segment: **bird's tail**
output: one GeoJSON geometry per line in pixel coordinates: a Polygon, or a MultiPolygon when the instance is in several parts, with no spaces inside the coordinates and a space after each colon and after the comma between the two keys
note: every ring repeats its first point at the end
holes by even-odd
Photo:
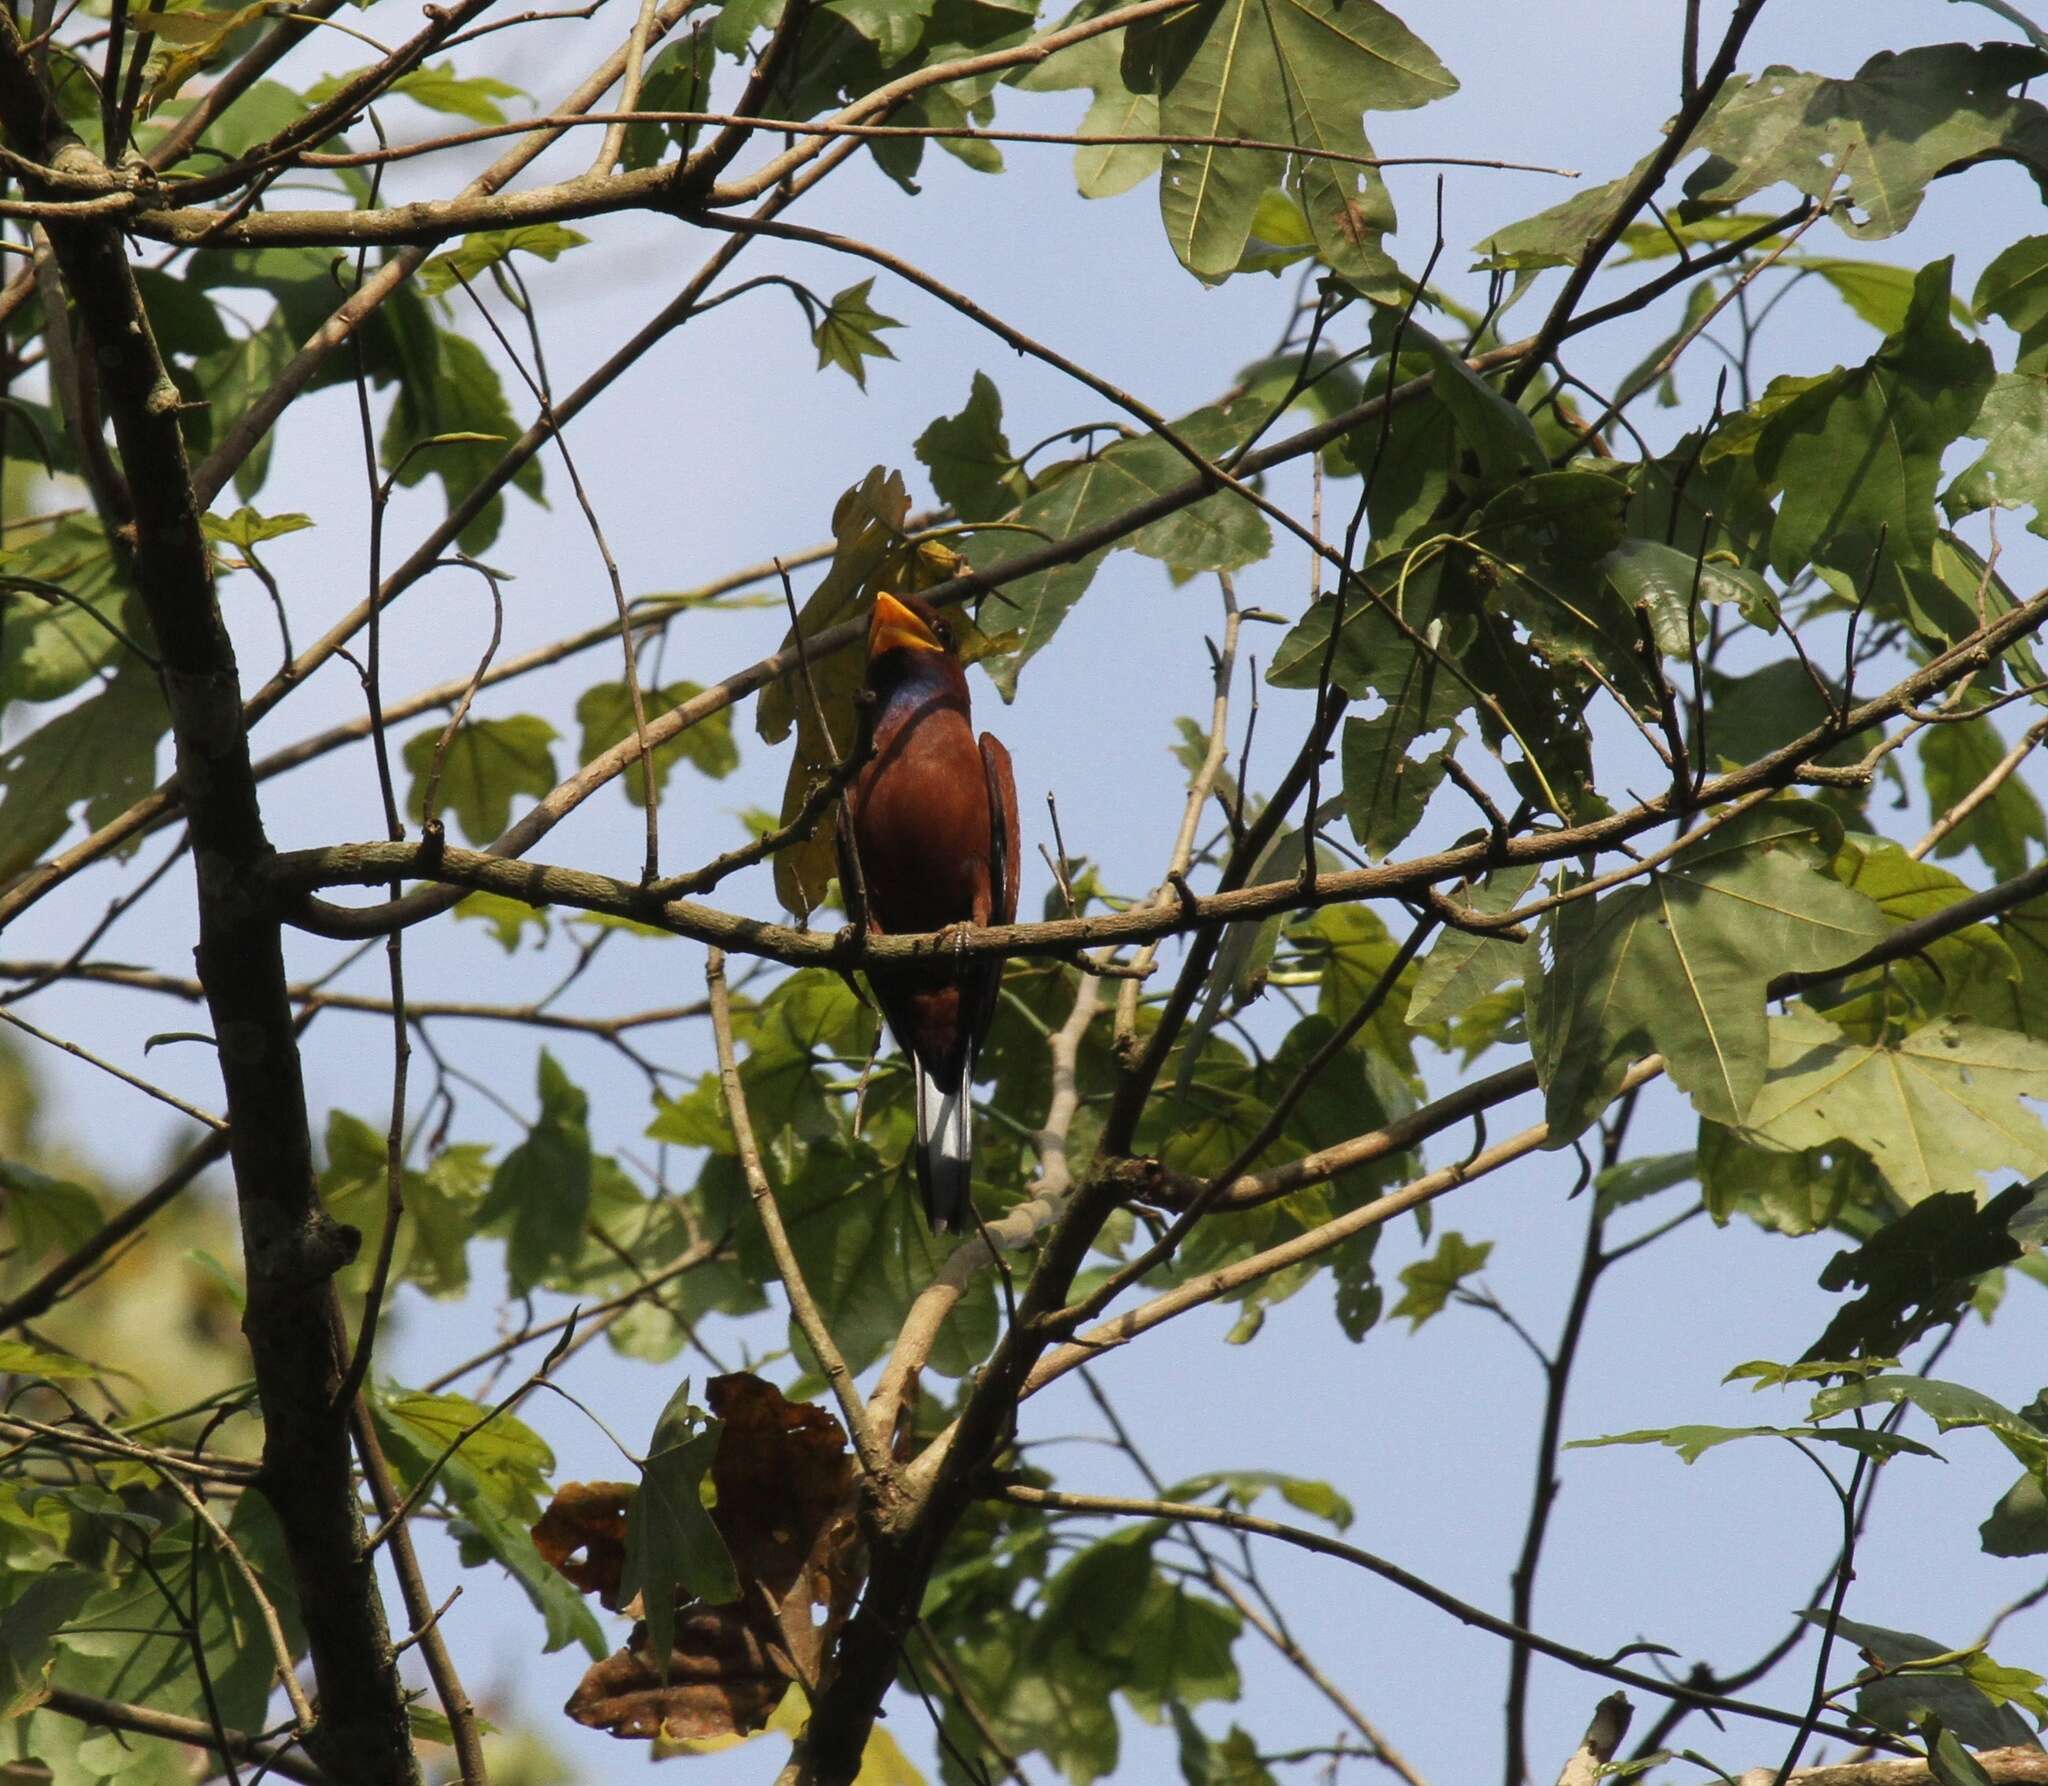
{"type": "Polygon", "coordinates": [[[971,1071],[963,1060],[956,1084],[948,1089],[921,1060],[917,1065],[917,1114],[918,1120],[917,1169],[928,1225],[935,1235],[961,1230],[971,1218],[971,1107],[968,1091],[971,1071]]]}

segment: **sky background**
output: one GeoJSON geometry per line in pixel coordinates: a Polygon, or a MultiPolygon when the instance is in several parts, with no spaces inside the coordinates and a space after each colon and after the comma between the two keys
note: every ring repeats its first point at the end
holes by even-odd
{"type": "MultiPolygon", "coordinates": [[[[835,498],[876,463],[904,469],[920,506],[929,496],[910,444],[934,417],[959,410],[976,369],[998,380],[1013,445],[1105,415],[1099,400],[1005,351],[958,316],[884,274],[872,302],[904,325],[862,390],[816,357],[786,292],[747,295],[668,337],[570,432],[630,595],[683,587],[826,539],[835,498]]],[[[1357,1507],[1351,1539],[1499,1613],[1524,1520],[1541,1392],[1534,1364],[1503,1324],[1471,1309],[1345,1343],[1323,1279],[1273,1312],[1253,1345],[1223,1345],[1230,1316],[1200,1312],[1103,1361],[1098,1374],[1166,1480],[1229,1466],[1327,1478],[1357,1507]]],[[[1098,204],[1075,198],[1067,149],[1010,145],[997,180],[930,151],[916,199],[856,163],[796,214],[894,249],[1171,415],[1207,401],[1281,333],[1295,281],[1250,275],[1206,291],[1178,267],[1158,225],[1155,184],[1098,204]]],[[[1569,1451],[1536,1606],[1542,1632],[1599,1653],[1645,1638],[1729,1666],[1770,1645],[1834,1553],[1835,1498],[1791,1450],[1742,1446],[1688,1467],[1661,1450],[1569,1451]]],[[[1207,714],[1213,581],[1173,589],[1153,560],[1115,555],[1007,709],[977,675],[977,711],[1014,753],[1026,834],[1024,910],[1044,898],[1044,793],[1057,791],[1067,846],[1133,894],[1157,882],[1180,814],[1183,773],[1168,753],[1177,714],[1207,714]]],[[[1370,121],[1378,151],[1539,161],[1608,180],[1645,153],[1676,103],[1679,0],[1414,0],[1398,9],[1463,83],[1450,100],[1370,121]]],[[[1802,1406],[1719,1385],[1742,1359],[1796,1357],[1825,1318],[1812,1282],[1836,1244],[1698,1224],[1609,1274],[1596,1304],[1566,1418],[1567,1437],[1678,1423],[1792,1419],[1802,1406]]],[[[1303,1644],[1430,1780],[1497,1778],[1504,1648],[1372,1578],[1274,1546],[1261,1566],[1303,1644]]],[[[1973,1525],[2012,1478],[2007,1455],[1983,1434],[1956,1434],[1945,1465],[1907,1461],[1888,1473],[1847,1612],[1963,1644],[2040,1573],[1978,1553],[1973,1525]]],[[[311,514],[318,526],[266,548],[304,640],[364,592],[365,502],[350,391],[341,388],[294,409],[259,508],[311,514]]],[[[672,296],[718,239],[664,218],[589,221],[593,245],[529,273],[559,393],[672,296]]],[[[579,1782],[638,1778],[640,1752],[555,1716],[585,1664],[580,1650],[539,1657],[539,1618],[494,1567],[469,1573],[446,1630],[477,1697],[543,1729],[579,1782]]],[[[1583,1233],[1571,1156],[1539,1155],[1440,1202],[1437,1225],[1497,1242],[1485,1281],[1542,1342],[1555,1336],[1583,1233]]],[[[507,569],[506,654],[607,616],[612,596],[555,460],[547,512],[515,496],[489,562],[507,569]]],[[[1994,13],[1956,0],[1775,0],[1742,58],[1845,76],[1881,47],[2011,35],[1994,13]]],[[[1907,236],[1864,246],[1819,227],[1808,246],[1917,263],[1954,252],[1958,292],[2041,211],[2038,191],[2011,166],[1937,183],[1907,236]]],[[[679,771],[663,805],[664,868],[677,871],[739,841],[741,808],[778,805],[787,756],[754,740],[751,706],[738,715],[741,769],[718,784],[679,771]]],[[[144,1180],[185,1128],[72,1063],[42,1056],[57,1118],[109,1173],[144,1180]]],[[[562,948],[509,961],[479,926],[441,922],[410,934],[405,957],[413,997],[529,998],[567,965],[562,948]]],[[[385,631],[393,693],[466,670],[490,624],[475,580],[449,576],[409,592],[385,631]]],[[[375,780],[366,753],[331,756],[264,789],[271,836],[280,849],[382,835],[375,780]]],[[[1471,305],[1484,301],[1469,245],[1576,189],[1546,175],[1446,169],[1441,285],[1471,305]]],[[[415,1384],[490,1341],[503,1279],[487,1242],[470,1300],[441,1306],[402,1290],[379,1366],[415,1384]]],[[[310,1032],[305,1063],[316,1134],[334,1106],[382,1121],[389,1071],[382,1021],[332,1012],[310,1032]]],[[[1968,1329],[1942,1370],[2017,1407],[2042,1387],[2043,1293],[2019,1279],[1995,1326],[1968,1329]]],[[[497,35],[488,66],[547,105],[631,25],[631,0],[610,0],[590,22],[497,35]]],[[[1270,1749],[1338,1737],[1335,1713],[1249,1633],[1238,1644],[1247,1704],[1203,1713],[1213,1732],[1237,1717],[1270,1749]]],[[[699,997],[700,950],[625,938],[603,952],[563,1008],[595,1014],[699,997]]],[[[99,988],[55,987],[27,1007],[32,1018],[139,1069],[143,1035],[185,1025],[177,1007],[99,988]]],[[[1807,372],[1865,358],[1877,337],[1816,280],[1779,307],[1759,363],[1807,372]]],[[[778,611],[695,616],[672,631],[661,676],[710,683],[776,647],[784,619],[778,611]]],[[[639,1440],[691,1358],[653,1368],[594,1346],[565,1379],[615,1431],[639,1440]]],[[[644,1081],[597,1043],[549,1039],[590,1098],[599,1149],[636,1149],[649,1114],[644,1081]]],[[[545,839],[539,858],[632,876],[642,847],[638,814],[608,789],[545,839]]],[[[8,956],[63,954],[83,923],[166,846],[156,839],[129,866],[85,877],[9,931],[8,956]]],[[[1553,1778],[1605,1686],[1539,1660],[1532,1693],[1531,1769],[1553,1778]]],[[[182,867],[96,953],[184,971],[194,913],[182,867]]],[[[455,1056],[530,1110],[534,1044],[520,1031],[440,1026],[455,1056]]],[[[334,663],[260,728],[258,754],[361,710],[354,676],[334,663]]],[[[608,1439],[552,1398],[526,1407],[569,1481],[623,1473],[608,1439]]],[[[482,712],[547,714],[574,751],[573,698],[600,673],[588,659],[487,695],[482,712]]],[[[1677,298],[1573,350],[1574,370],[1608,387],[1674,326],[1677,298]]],[[[275,664],[276,632],[262,592],[244,576],[224,586],[249,687],[275,664]]],[[[770,242],[745,254],[738,277],[785,270],[829,295],[874,269],[770,242]]],[[[1298,614],[1310,580],[1304,552],[1284,547],[1238,578],[1243,602],[1298,614]]],[[[1403,225],[1392,247],[1411,273],[1427,257],[1435,172],[1390,170],[1403,225]]],[[[1074,1443],[1038,1454],[1073,1490],[1143,1492],[1114,1452],[1074,1443]]],[[[1692,1721],[1684,1738],[1733,1770],[1779,1759],[1781,1734],[1692,1721]]],[[[1029,1405],[1027,1437],[1098,1434],[1102,1423],[1071,1378],[1029,1405]]],[[[1252,783],[1267,784],[1298,735],[1300,705],[1266,690],[1252,783]]],[[[738,1786],[772,1779],[785,1751],[777,1740],[670,1770],[738,1786]]],[[[999,93],[1001,125],[1072,130],[1087,95],[999,93]]],[[[1636,1152],[1689,1147],[1690,1110],[1661,1087],[1636,1123],[1636,1152]]],[[[157,1050],[144,1070],[202,1105],[220,1096],[201,1049],[157,1050]]],[[[1704,346],[1685,363],[1680,412],[1640,412],[1660,440],[1706,409],[1714,373],[1704,346]]],[[[451,190],[481,159],[454,154],[393,174],[393,199],[451,190]]],[[[1128,1719],[1125,1779],[1175,1779],[1170,1743],[1128,1719]]],[[[2048,1668],[2048,1612],[2037,1608],[2001,1635],[2000,1660],[2048,1668]]],[[[646,1035],[661,1062],[692,1076],[711,1062],[701,1024],[646,1035]]],[[[399,561],[438,510],[405,492],[393,505],[385,562],[399,561]]],[[[2009,520],[2003,569],[2031,593],[2048,555],[2009,520]]],[[[389,42],[415,28],[410,0],[382,0],[351,22],[389,42]]],[[[514,1125],[472,1097],[456,1136],[507,1145],[514,1125]]],[[[286,74],[355,65],[355,49],[320,33],[286,74]]],[[[765,874],[721,887],[728,908],[775,915],[765,874]]],[[[1406,1222],[1381,1242],[1382,1281],[1427,1247],[1406,1222]]],[[[933,1748],[921,1711],[901,1702],[889,1726],[921,1762],[933,1748]]],[[[1812,1661],[1806,1651],[1757,1693],[1800,1703],[1812,1661]]],[[[294,977],[328,969],[335,945],[290,937],[294,977]]],[[[781,1345],[780,1315],[751,1323],[722,1356],[781,1345]]],[[[1447,837],[1465,821],[1442,801],[1410,849],[1447,837]]],[[[445,123],[396,107],[385,122],[398,140],[445,123]]],[[[1490,1119],[1496,1138],[1536,1119],[1528,1099],[1490,1119]]],[[[427,1543],[437,1597],[454,1584],[453,1555],[427,1543]]],[[[381,952],[338,984],[380,994],[381,952]]],[[[1502,327],[1533,329],[1554,275],[1502,327]]],[[[1272,493],[1306,512],[1306,478],[1280,478],[1272,493]]],[[[1439,1089],[1460,1077],[1449,1058],[1427,1066],[1439,1089]]],[[[1641,275],[1597,280],[1599,302],[1641,275]]],[[[1709,43],[1728,8],[1706,6],[1709,43]]]]}

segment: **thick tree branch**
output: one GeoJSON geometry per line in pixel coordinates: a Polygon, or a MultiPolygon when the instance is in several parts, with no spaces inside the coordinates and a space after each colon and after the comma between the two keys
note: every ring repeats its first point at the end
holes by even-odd
{"type": "MultiPolygon", "coordinates": [[[[222,1735],[207,1721],[160,1712],[148,1707],[102,1699],[54,1686],[43,1707],[91,1727],[95,1727],[153,1737],[221,1753],[222,1735]]],[[[230,1758],[255,1763],[270,1773],[311,1786],[341,1786],[337,1779],[294,1751],[294,1744],[269,1742],[231,1728],[224,1733],[230,1758]]]]}
{"type": "MultiPolygon", "coordinates": [[[[264,1422],[264,1493],[277,1511],[296,1579],[320,1696],[321,1719],[308,1745],[323,1766],[345,1779],[404,1783],[418,1778],[403,1697],[373,1570],[360,1551],[361,1530],[349,1465],[345,1409],[333,1405],[344,1357],[333,1274],[354,1252],[348,1236],[324,1214],[316,1192],[296,1034],[283,971],[280,927],[264,871],[269,852],[251,769],[234,654],[212,587],[210,558],[180,429],[178,392],[159,353],[120,234],[104,225],[53,224],[51,237],[98,366],[100,389],[134,498],[133,575],[157,642],[191,831],[199,907],[198,957],[224,1082],[248,1284],[246,1321],[264,1422]]],[[[0,119],[10,140],[59,170],[100,173],[98,161],[55,117],[10,17],[0,16],[0,119]]]]}

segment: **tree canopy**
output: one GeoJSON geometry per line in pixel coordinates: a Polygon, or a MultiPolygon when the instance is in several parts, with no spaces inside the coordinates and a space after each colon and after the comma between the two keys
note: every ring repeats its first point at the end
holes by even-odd
{"type": "MultiPolygon", "coordinates": [[[[623,11],[39,2],[0,21],[0,1279],[0,1767],[22,1781],[536,1782],[606,1775],[584,1731],[804,1786],[1180,1777],[1192,1786],[1432,1775],[1432,1726],[1489,1722],[1500,1777],[1982,1782],[2041,1778],[2048,1398],[2037,1378],[2048,1205],[2048,837],[2037,754],[2048,735],[2048,229],[1987,205],[1988,251],[1913,227],[1935,192],[2048,193],[2048,34],[2003,0],[1940,8],[1856,67],[1759,64],[1778,0],[1643,7],[1639,67],[1669,111],[1634,163],[1570,173],[1489,153],[1387,155],[1458,93],[1459,45],[1369,0],[643,0],[623,11]],[[1019,922],[915,936],[870,932],[843,815],[870,752],[862,642],[881,591],[946,611],[987,724],[1019,746],[1030,906],[1019,922]],[[1364,1518],[1359,1467],[1245,1455],[1204,1351],[1248,1347],[1312,1448],[1377,1413],[1324,1381],[1452,1315],[1529,1357],[1511,1522],[1433,1568],[1364,1518]],[[1669,1580],[1638,1580],[1601,1630],[1548,1622],[1564,1473],[1625,1462],[1602,1447],[1666,1448],[1761,1504],[1782,1453],[1832,1522],[1792,1594],[1759,1557],[1725,1560],[1755,1651],[1696,1648],[1669,1580]],[[866,984],[878,964],[1001,961],[977,1098],[973,1225],[935,1238],[915,1210],[916,1092],[866,984]],[[1309,1556],[1326,1605],[1396,1596],[1486,1637],[1489,1673],[1421,1706],[1376,1690],[1371,1656],[1303,1642],[1272,1558],[1309,1556]],[[794,332],[822,390],[918,392],[798,513],[829,439],[800,380],[753,379],[782,456],[752,463],[711,401],[736,345],[794,332]],[[1016,221],[1017,158],[1071,152],[1072,210],[1123,196],[1124,234],[1011,305],[1017,269],[946,252],[954,234],[1016,221]],[[1755,1425],[1685,1401],[1602,1312],[1643,1259],[1683,1258],[1685,1352],[1764,1396],[1755,1425]],[[1926,1490],[1926,1528],[2008,1563],[2010,1587],[1951,1629],[1928,1537],[1874,1566],[1896,1480],[1999,1447],[2004,1491],[1926,1490]],[[1176,390],[1116,363],[1141,265],[1243,307],[1176,337],[1176,390]],[[1809,1280],[1761,1357],[1726,1288],[1764,1237],[1809,1280]],[[1657,1426],[1599,1431],[1571,1397],[1595,1348],[1647,1383],[1657,1426]],[[1557,201],[1461,237],[1445,171],[1557,201]],[[1571,1238],[1555,1269],[1497,1250],[1505,1185],[1571,1238]],[[565,1711],[479,1672],[582,1652],[565,1711]],[[1994,1314],[2021,1393],[1943,1369],[1994,1314]],[[698,544],[737,510],[762,533],[736,568],[698,544]],[[565,1422],[610,1449],[607,1478],[563,1467],[565,1422]],[[1169,801],[1121,796],[1163,749],[1179,770],[1169,801]],[[1177,1347],[1173,1395],[1124,1364],[1177,1347]],[[1507,1532],[1504,1582],[1463,1566],[1507,1532]],[[1826,302],[1825,348],[1784,319],[1826,302]]],[[[1428,1466],[1458,1397],[1388,1440],[1410,1497],[1456,1499],[1428,1466]]],[[[1633,1524],[1678,1557],[1697,1478],[1668,1470],[1633,1524]]]]}

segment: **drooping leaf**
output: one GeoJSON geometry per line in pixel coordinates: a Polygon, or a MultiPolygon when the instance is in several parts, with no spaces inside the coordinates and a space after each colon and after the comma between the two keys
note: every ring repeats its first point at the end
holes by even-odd
{"type": "Polygon", "coordinates": [[[478,1227],[502,1226],[509,1239],[507,1263],[514,1294],[524,1294],[559,1264],[579,1252],[592,1191],[593,1160],[588,1125],[588,1099],[544,1049],[537,1066],[540,1114],[522,1142],[507,1153],[494,1174],[489,1192],[475,1216],[478,1227]]]}
{"type": "Polygon", "coordinates": [[[1885,559],[1914,568],[1931,564],[1936,526],[1933,504],[1943,451],[1970,428],[1994,376],[1988,348],[1961,335],[1949,315],[1951,262],[1941,260],[1921,270],[1906,322],[1865,365],[1831,374],[1771,414],[1758,440],[1755,463],[1768,485],[1784,492],[1771,540],[1772,565],[1787,576],[1811,562],[1831,568],[1860,587],[1883,545],[1885,559]]]}
{"type": "Polygon", "coordinates": [[[664,1657],[673,1647],[675,1611],[679,1596],[721,1605],[737,1598],[740,1588],[731,1557],[704,1503],[702,1490],[720,1440],[720,1424],[691,1404],[686,1380],[669,1400],[658,1420],[624,1527],[619,1586],[622,1599],[641,1596],[653,1654],[664,1657]]]}

